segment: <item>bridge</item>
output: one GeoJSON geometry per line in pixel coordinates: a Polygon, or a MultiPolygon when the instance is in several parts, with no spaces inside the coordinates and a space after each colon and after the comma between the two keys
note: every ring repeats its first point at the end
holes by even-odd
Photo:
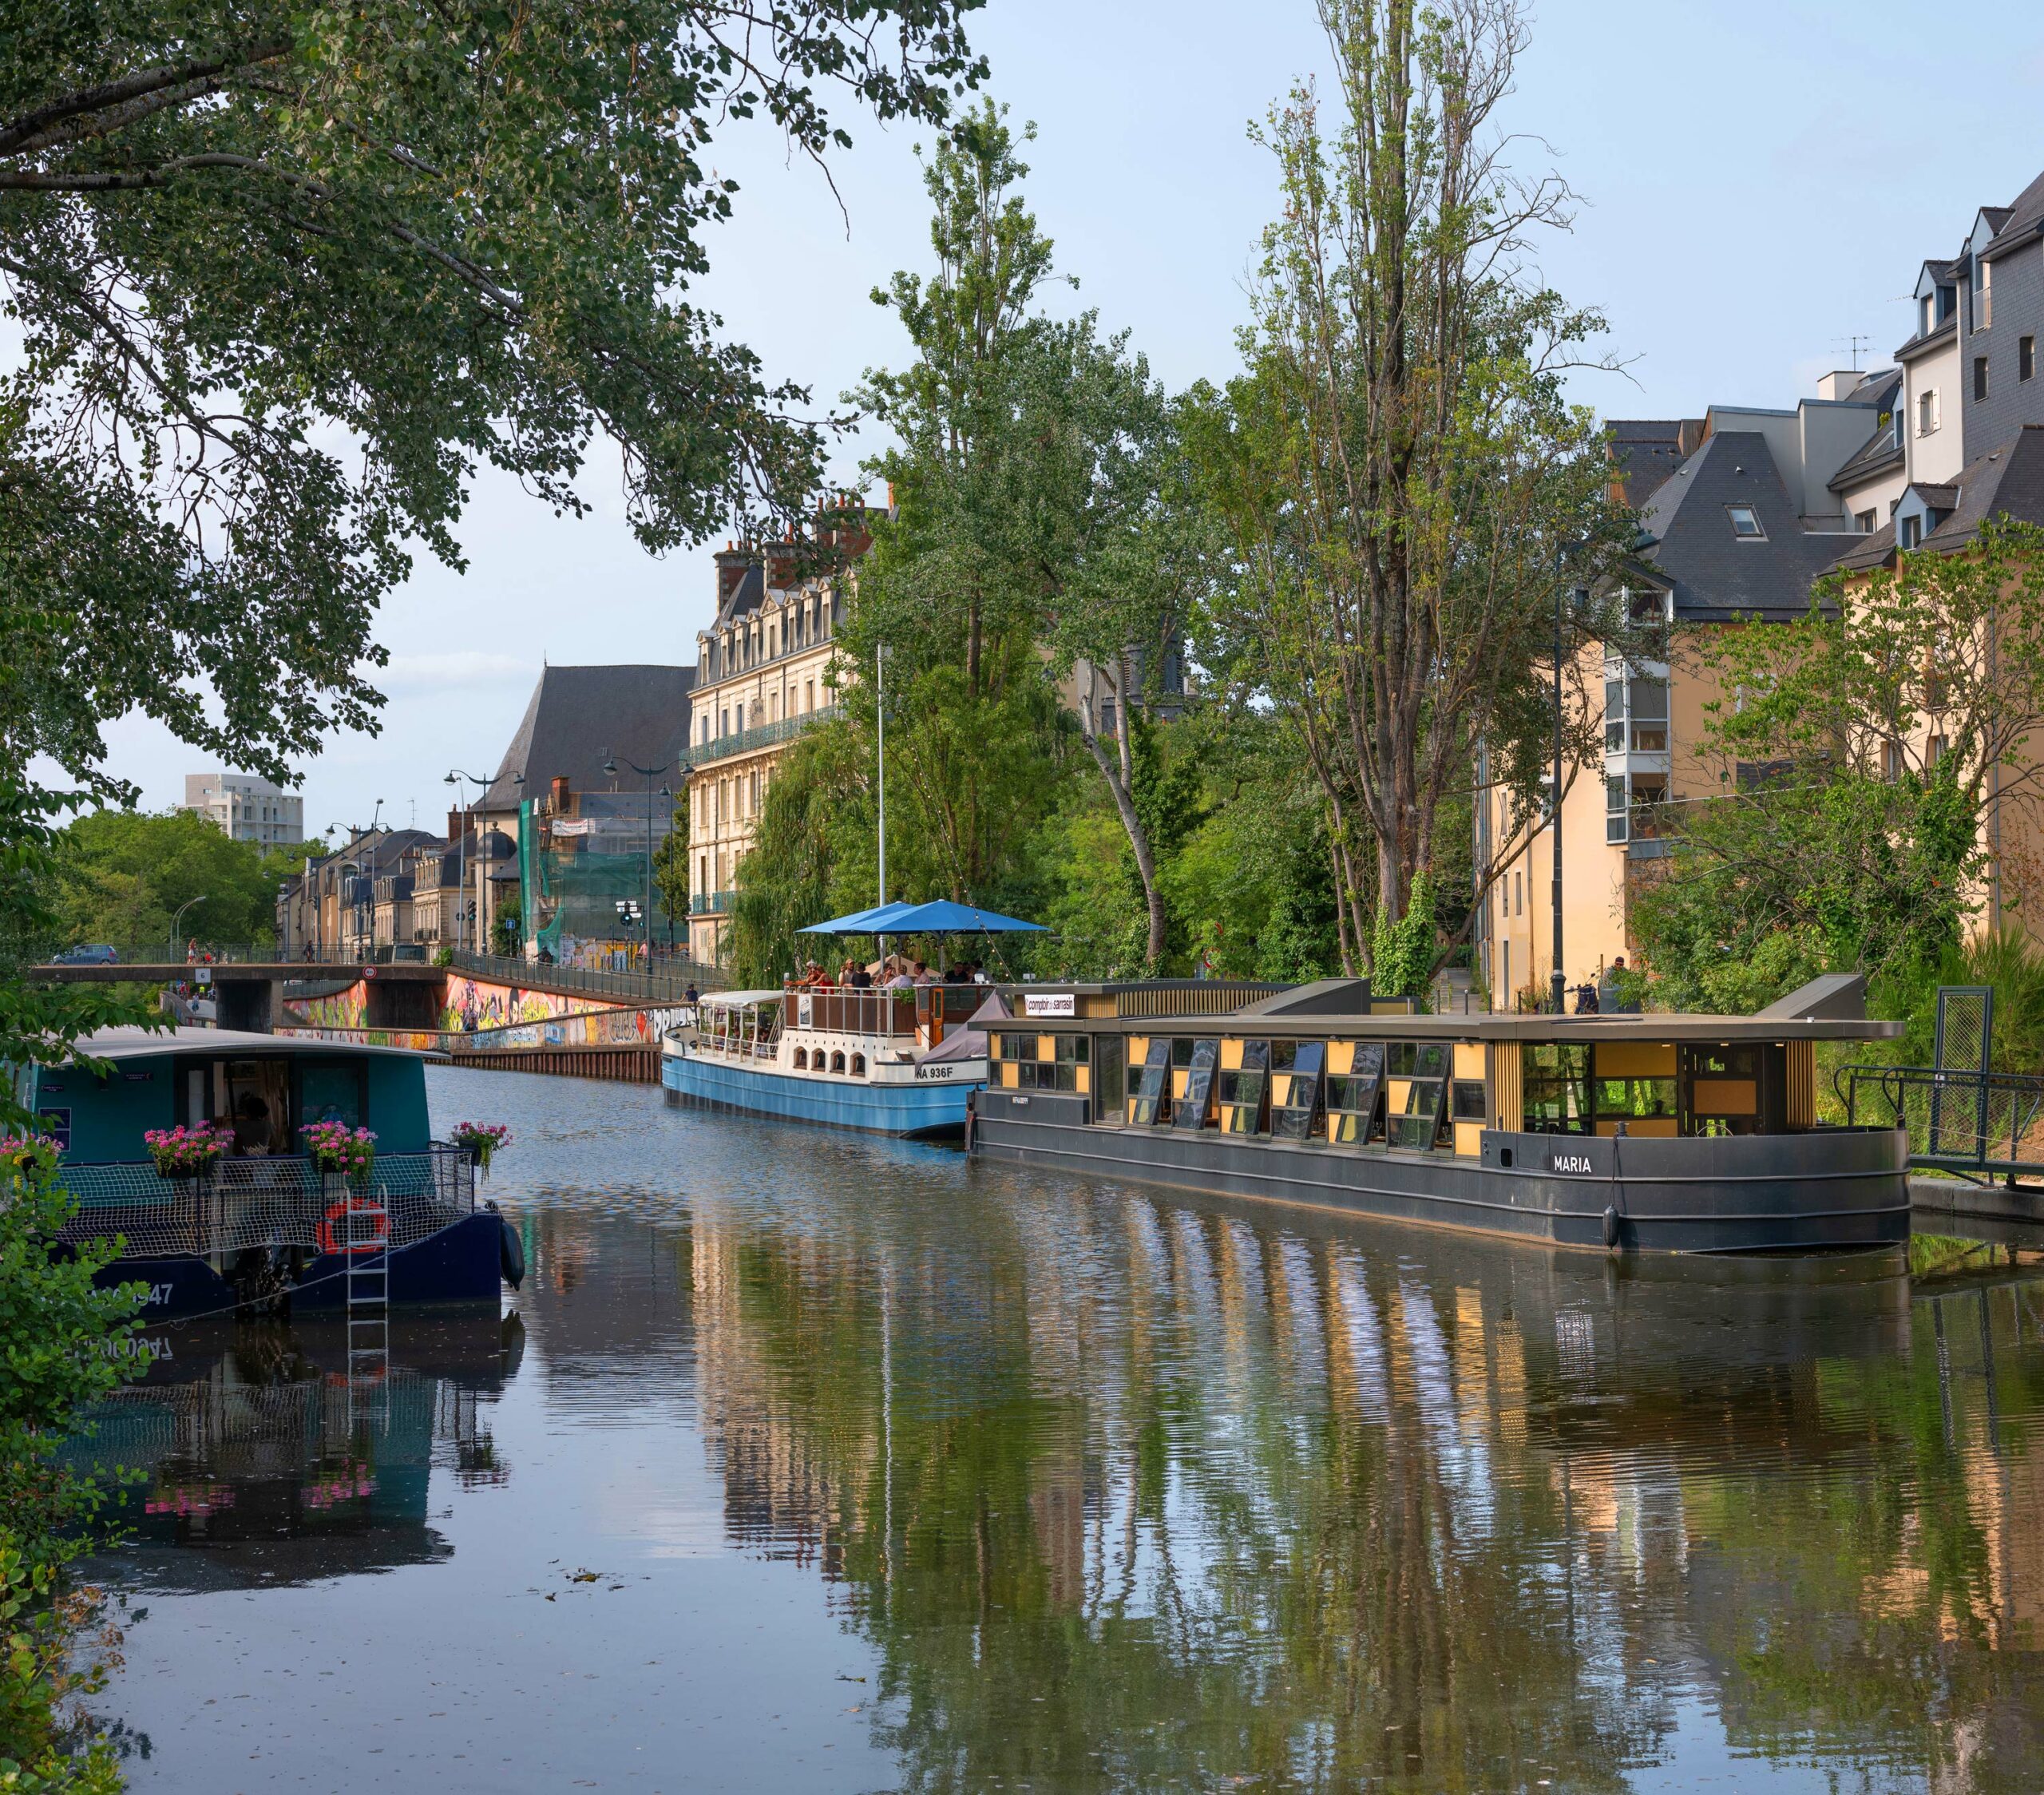
{"type": "Polygon", "coordinates": [[[331,951],[313,958],[278,959],[273,949],[230,949],[208,962],[140,958],[107,964],[46,963],[26,969],[26,977],[41,982],[161,985],[183,983],[211,988],[218,1007],[217,1024],[222,1028],[264,1033],[292,1023],[284,1002],[361,985],[366,1001],[361,1025],[372,1030],[438,1030],[446,1004],[448,980],[457,975],[485,984],[588,1000],[590,1007],[679,1004],[691,982],[706,986],[724,982],[718,969],[662,961],[648,971],[558,966],[458,951],[444,965],[391,957],[343,958],[331,951]]]}

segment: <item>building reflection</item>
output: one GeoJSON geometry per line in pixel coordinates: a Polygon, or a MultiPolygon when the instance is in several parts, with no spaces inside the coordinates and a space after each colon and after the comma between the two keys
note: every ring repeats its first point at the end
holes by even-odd
{"type": "Polygon", "coordinates": [[[522,1324],[493,1310],[393,1320],[386,1372],[350,1377],[341,1320],[280,1324],[189,1323],[137,1337],[134,1347],[150,1360],[146,1376],[91,1411],[92,1429],[69,1448],[73,1465],[109,1476],[110,1520],[125,1538],[113,1560],[125,1585],[162,1593],[286,1584],[438,1559],[450,1549],[428,1522],[427,1484],[436,1467],[469,1488],[502,1483],[509,1471],[491,1435],[488,1413],[519,1362],[522,1324]]]}
{"type": "Polygon", "coordinates": [[[1100,1786],[1169,1776],[1339,1785],[1376,1776],[1472,1789],[1517,1779],[1618,1788],[1701,1705],[1735,1749],[1971,1788],[2030,1787],[2044,1745],[2044,1266],[2021,1251],[1966,1279],[1914,1286],[1887,1261],[1626,1263],[1035,1182],[1019,1196],[905,1224],[697,1210],[691,1280],[700,1418],[735,1543],[815,1563],[882,1655],[888,1726],[909,1787],[1100,1786]]]}

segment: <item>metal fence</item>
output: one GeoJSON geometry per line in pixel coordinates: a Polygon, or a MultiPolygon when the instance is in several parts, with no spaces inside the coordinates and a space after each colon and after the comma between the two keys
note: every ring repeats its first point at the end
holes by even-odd
{"type": "Polygon", "coordinates": [[[1848,1125],[1899,1127],[1907,1131],[1913,1167],[1984,1174],[2044,1173],[2044,1079],[2028,1076],[1921,1068],[1848,1067],[1833,1082],[1845,1104],[1848,1125]]]}
{"type": "Polygon", "coordinates": [[[728,974],[716,965],[656,953],[651,969],[612,969],[537,965],[522,959],[457,950],[450,962],[452,969],[499,982],[564,993],[577,993],[612,999],[648,1001],[663,1004],[682,1002],[691,984],[699,989],[720,989],[727,982],[728,974]]]}
{"type": "Polygon", "coordinates": [[[119,1234],[126,1258],[231,1254],[250,1248],[280,1247],[327,1250],[350,1238],[363,1243],[383,1230],[347,1207],[352,1194],[368,1198],[384,1213],[391,1248],[409,1246],[474,1211],[475,1166],[466,1148],[437,1145],[422,1153],[378,1155],[359,1193],[301,1155],[223,1159],[206,1177],[164,1179],[149,1161],[62,1165],[57,1177],[77,1199],[79,1210],[63,1233],[73,1242],[119,1234]]]}

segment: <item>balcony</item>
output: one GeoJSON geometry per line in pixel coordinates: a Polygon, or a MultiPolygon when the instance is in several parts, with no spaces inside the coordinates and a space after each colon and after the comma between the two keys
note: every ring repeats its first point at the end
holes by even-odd
{"type": "Polygon", "coordinates": [[[728,913],[733,907],[737,894],[734,890],[695,893],[691,897],[690,907],[691,915],[720,914],[728,913]]]}
{"type": "Polygon", "coordinates": [[[808,726],[837,717],[840,707],[833,704],[747,730],[724,735],[694,748],[695,770],[699,771],[713,762],[790,739],[808,726]]]}

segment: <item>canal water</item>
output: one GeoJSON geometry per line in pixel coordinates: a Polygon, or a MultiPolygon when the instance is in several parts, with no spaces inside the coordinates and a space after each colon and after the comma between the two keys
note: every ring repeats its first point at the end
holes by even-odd
{"type": "Polygon", "coordinates": [[[134,1468],[128,1540],[101,1568],[132,1604],[125,1667],[103,1695],[137,1791],[1447,1789],[2026,1790],[2044,1787],[2044,1256],[2003,1244],[1917,1243],[1918,1277],[1888,1261],[1631,1263],[968,1163],[951,1151],[663,1108],[657,1090],[444,1069],[430,1073],[436,1122],[506,1120],[518,1136],[487,1187],[523,1234],[532,1272],[498,1313],[403,1321],[386,1379],[351,1383],[331,1328],[158,1329],[150,1381],[105,1406],[91,1452],[134,1468]]]}

